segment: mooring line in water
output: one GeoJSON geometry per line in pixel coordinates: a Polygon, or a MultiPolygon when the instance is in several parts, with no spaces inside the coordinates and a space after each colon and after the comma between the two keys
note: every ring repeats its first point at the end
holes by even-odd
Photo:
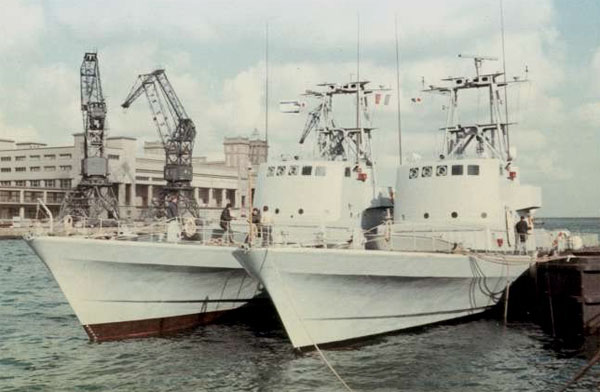
{"type": "Polygon", "coordinates": [[[583,367],[565,386],[559,390],[559,392],[563,392],[565,391],[572,385],[581,379],[590,368],[598,362],[600,361],[600,351],[599,349],[586,366],[583,367]]]}
{"type": "MultiPolygon", "coordinates": [[[[295,315],[300,322],[302,328],[310,340],[312,345],[315,349],[323,361],[338,380],[344,386],[347,391],[353,392],[352,389],[340,375],[331,364],[312,337],[304,324],[303,320],[298,313],[291,296],[288,291],[284,283],[276,263],[273,259],[272,264],[274,269],[277,275],[284,292],[293,311],[295,315]]],[[[265,248],[265,257],[263,263],[265,262],[269,252],[269,248],[265,248]]]]}

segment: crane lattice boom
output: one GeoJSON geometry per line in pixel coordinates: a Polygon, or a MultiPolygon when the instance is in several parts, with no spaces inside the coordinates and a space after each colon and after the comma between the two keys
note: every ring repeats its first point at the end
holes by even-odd
{"type": "Polygon", "coordinates": [[[166,154],[166,162],[164,174],[168,189],[189,188],[192,178],[192,154],[196,132],[194,123],[188,116],[167,77],[164,70],[160,69],[148,74],[140,75],[123,104],[122,108],[127,108],[144,92],[149,103],[158,132],[166,154]]]}

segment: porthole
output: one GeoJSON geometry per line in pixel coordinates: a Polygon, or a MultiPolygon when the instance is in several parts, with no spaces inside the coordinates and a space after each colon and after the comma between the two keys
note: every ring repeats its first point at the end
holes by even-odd
{"type": "Polygon", "coordinates": [[[424,213],[424,218],[427,219],[429,218],[429,213],[424,213]]]}
{"type": "Polygon", "coordinates": [[[447,174],[447,165],[438,165],[436,168],[436,175],[439,176],[446,176],[447,174]]]}
{"type": "Polygon", "coordinates": [[[275,210],[275,214],[279,214],[280,211],[279,208],[276,208],[275,210]]]}
{"type": "Polygon", "coordinates": [[[458,213],[456,212],[452,212],[451,215],[452,218],[456,218],[458,217],[458,213]]]}
{"type": "Polygon", "coordinates": [[[432,167],[430,166],[424,166],[422,169],[422,177],[431,177],[432,173],[432,167]]]}
{"type": "Polygon", "coordinates": [[[301,207],[298,211],[298,212],[301,216],[304,212],[304,211],[301,207]]]}
{"type": "Polygon", "coordinates": [[[419,173],[419,168],[410,168],[409,175],[409,179],[413,179],[418,177],[419,173]]]}
{"type": "Polygon", "coordinates": [[[486,217],[487,219],[487,214],[486,212],[482,212],[481,214],[481,218],[485,219],[486,217]]]}

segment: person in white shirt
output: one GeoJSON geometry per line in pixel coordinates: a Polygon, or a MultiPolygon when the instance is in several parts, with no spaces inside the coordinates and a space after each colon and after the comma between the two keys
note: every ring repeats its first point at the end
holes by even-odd
{"type": "Polygon", "coordinates": [[[261,215],[261,224],[262,232],[263,246],[267,246],[272,244],[272,228],[273,220],[271,212],[269,210],[268,206],[264,206],[263,211],[261,215]]]}

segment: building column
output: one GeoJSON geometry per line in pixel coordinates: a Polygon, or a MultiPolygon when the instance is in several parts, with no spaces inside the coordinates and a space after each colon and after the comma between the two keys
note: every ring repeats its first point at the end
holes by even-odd
{"type": "Polygon", "coordinates": [[[45,204],[47,204],[47,193],[48,193],[47,191],[43,191],[43,197],[42,199],[45,204]]]}
{"type": "Polygon", "coordinates": [[[19,193],[20,191],[19,198],[19,203],[22,204],[24,203],[24,190],[20,190],[19,193]]]}
{"type": "Polygon", "coordinates": [[[136,193],[136,184],[134,183],[133,182],[130,186],[130,190],[129,199],[128,201],[130,206],[135,207],[136,193]]]}
{"type": "Polygon", "coordinates": [[[221,203],[220,207],[225,207],[225,206],[227,203],[227,190],[228,189],[224,188],[222,189],[221,190],[221,203]]]}
{"type": "Polygon", "coordinates": [[[197,205],[199,205],[201,204],[199,200],[199,189],[198,187],[194,187],[193,190],[193,195],[195,202],[196,200],[197,205]]]}
{"type": "Polygon", "coordinates": [[[152,205],[153,193],[153,187],[152,185],[148,185],[147,192],[147,205],[148,207],[152,205]]]}
{"type": "Polygon", "coordinates": [[[23,206],[20,206],[19,209],[19,215],[20,219],[24,219],[24,215],[25,209],[23,206]]]}
{"type": "Polygon", "coordinates": [[[216,202],[214,198],[214,188],[208,188],[208,203],[207,203],[209,207],[214,207],[216,206],[216,202]]]}
{"type": "Polygon", "coordinates": [[[118,186],[118,196],[117,194],[118,203],[120,206],[124,206],[127,204],[126,197],[126,191],[125,184],[123,183],[119,183],[118,186]]]}

